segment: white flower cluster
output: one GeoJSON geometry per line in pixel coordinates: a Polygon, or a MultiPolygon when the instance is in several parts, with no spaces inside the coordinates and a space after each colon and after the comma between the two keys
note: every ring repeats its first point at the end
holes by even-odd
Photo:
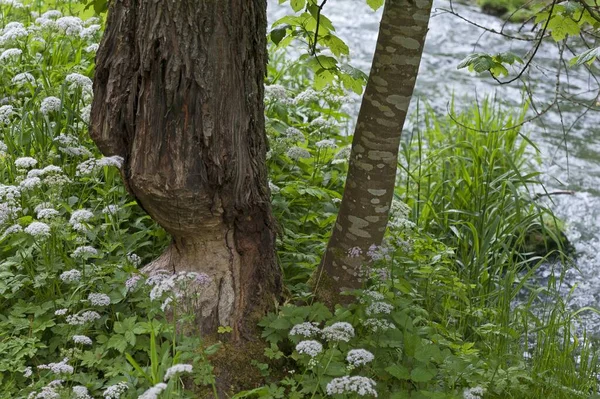
{"type": "Polygon", "coordinates": [[[298,343],[295,348],[297,352],[301,354],[305,354],[313,358],[315,357],[323,351],[323,347],[321,343],[317,341],[311,340],[306,340],[298,343]]]}
{"type": "Polygon", "coordinates": [[[192,365],[186,364],[177,364],[168,368],[166,372],[164,377],[164,381],[167,381],[174,376],[178,374],[185,373],[192,373],[193,367],[192,365]]]}
{"type": "Polygon", "coordinates": [[[0,141],[0,156],[5,156],[8,150],[8,146],[1,140],[0,141]]]}
{"type": "Polygon", "coordinates": [[[78,385],[79,386],[75,386],[72,388],[73,398],[76,399],[92,399],[92,398],[89,394],[89,393],[88,389],[84,386],[78,385]]]}
{"type": "Polygon", "coordinates": [[[75,343],[78,344],[89,346],[93,344],[92,339],[87,336],[83,335],[74,335],[72,338],[75,343]]]}
{"type": "Polygon", "coordinates": [[[297,104],[307,103],[310,102],[317,101],[319,100],[319,96],[317,92],[313,89],[309,88],[304,91],[300,93],[295,97],[294,102],[297,104]]]}
{"type": "Polygon", "coordinates": [[[78,246],[71,255],[71,257],[77,259],[81,258],[86,259],[89,257],[95,256],[98,254],[98,250],[95,248],[91,246],[78,246]]]}
{"type": "Polygon", "coordinates": [[[306,139],[303,133],[298,129],[294,127],[288,127],[285,132],[284,134],[286,138],[290,141],[295,142],[305,142],[306,139]]]}
{"type": "Polygon", "coordinates": [[[8,220],[15,219],[20,211],[23,210],[19,207],[14,205],[10,202],[0,202],[0,225],[5,224],[8,220]]]}
{"type": "Polygon", "coordinates": [[[337,145],[334,139],[324,139],[315,143],[315,146],[318,148],[330,148],[332,149],[337,148],[337,145]]]}
{"type": "Polygon", "coordinates": [[[140,265],[142,261],[141,257],[134,253],[128,253],[127,255],[127,259],[132,265],[136,266],[136,267],[140,265]]]}
{"type": "Polygon", "coordinates": [[[120,399],[121,395],[127,390],[128,390],[128,386],[126,382],[120,382],[116,384],[108,387],[103,391],[103,395],[104,399],[120,399]]]}
{"type": "Polygon", "coordinates": [[[345,376],[343,377],[335,378],[328,383],[326,389],[328,395],[343,394],[351,394],[355,393],[361,396],[372,396],[377,397],[377,393],[375,389],[376,384],[375,381],[369,378],[360,376],[345,376]]]}
{"type": "Polygon", "coordinates": [[[53,380],[41,389],[40,392],[35,391],[30,393],[28,396],[28,399],[56,399],[60,398],[60,394],[56,390],[62,387],[63,380],[53,380]]]}
{"type": "Polygon", "coordinates": [[[40,106],[40,110],[42,114],[47,115],[54,112],[58,112],[61,110],[62,104],[61,100],[59,98],[52,96],[50,96],[43,99],[40,106]]]}
{"type": "Polygon", "coordinates": [[[23,372],[23,377],[28,378],[32,376],[33,372],[32,368],[28,366],[28,368],[27,366],[23,372]]]}
{"type": "Polygon", "coordinates": [[[382,314],[390,314],[391,312],[394,308],[393,306],[385,302],[373,302],[367,307],[365,311],[368,316],[370,316],[382,314]]]}
{"type": "Polygon", "coordinates": [[[128,291],[131,291],[137,284],[142,278],[139,274],[135,274],[127,280],[126,279],[125,285],[128,291]]]}
{"type": "MultiPolygon", "coordinates": [[[[93,43],[86,47],[85,50],[86,52],[91,53],[97,52],[97,51],[99,48],[99,44],[95,43],[93,43]]],[[[89,122],[89,119],[88,120],[89,122]]]]}
{"type": "Polygon", "coordinates": [[[376,332],[381,332],[397,328],[394,324],[389,321],[384,319],[380,319],[370,318],[371,319],[366,319],[363,323],[363,325],[371,330],[371,331],[376,332]]]}
{"type": "Polygon", "coordinates": [[[66,17],[61,17],[56,20],[56,24],[58,28],[64,32],[68,36],[78,36],[83,29],[83,22],[80,18],[72,16],[64,16],[66,17]]]}
{"type": "Polygon", "coordinates": [[[482,387],[478,386],[477,387],[465,389],[463,393],[463,398],[466,399],[479,399],[483,398],[484,390],[482,387]]]}
{"type": "Polygon", "coordinates": [[[42,209],[37,209],[36,212],[38,219],[49,219],[51,218],[59,215],[59,213],[56,209],[50,208],[40,208],[42,209]]]}
{"type": "Polygon", "coordinates": [[[296,146],[292,146],[294,147],[289,148],[286,154],[291,159],[295,161],[296,161],[303,158],[311,158],[312,155],[310,153],[307,149],[300,147],[296,146]]]}
{"type": "Polygon", "coordinates": [[[163,383],[159,383],[149,389],[137,398],[140,399],[157,399],[161,392],[162,392],[167,388],[167,384],[163,383]]]}
{"type": "Polygon", "coordinates": [[[13,108],[11,105],[3,105],[1,106],[0,107],[0,124],[9,124],[10,122],[10,116],[14,113],[13,108]]]}
{"type": "Polygon", "coordinates": [[[119,210],[119,206],[117,205],[112,204],[107,206],[102,209],[102,213],[106,215],[115,215],[117,214],[119,210]]]}
{"type": "Polygon", "coordinates": [[[81,276],[82,276],[81,272],[75,269],[72,269],[61,273],[60,278],[63,282],[68,283],[78,282],[81,280],[81,276]]]}
{"type": "Polygon", "coordinates": [[[101,318],[100,314],[94,311],[86,311],[80,314],[71,315],[67,316],[66,320],[68,324],[73,325],[83,325],[89,322],[92,322],[96,320],[101,318]]]}
{"type": "Polygon", "coordinates": [[[38,365],[37,368],[40,369],[46,369],[51,371],[52,373],[57,374],[73,374],[74,368],[71,366],[67,364],[67,363],[69,359],[68,358],[64,358],[61,362],[38,365]]]}
{"type": "Polygon", "coordinates": [[[0,45],[4,45],[9,42],[22,38],[27,37],[30,33],[25,29],[24,25],[18,22],[12,22],[7,24],[2,32],[0,36],[0,45]]]}
{"type": "Polygon", "coordinates": [[[111,156],[98,159],[90,159],[83,162],[78,165],[76,175],[81,176],[90,175],[99,168],[104,167],[114,167],[121,168],[123,160],[123,158],[119,156],[111,156]]]}
{"type": "Polygon", "coordinates": [[[348,352],[346,359],[351,366],[356,367],[366,364],[374,360],[374,355],[370,352],[364,349],[353,349],[348,352]]]}
{"type": "Polygon", "coordinates": [[[69,178],[64,174],[63,170],[59,166],[53,165],[49,165],[41,169],[33,169],[28,172],[27,177],[28,179],[39,178],[43,178],[42,182],[47,185],[53,187],[61,187],[71,182],[69,178]]]}
{"type": "Polygon", "coordinates": [[[101,307],[110,305],[111,301],[109,296],[103,293],[90,293],[88,296],[88,300],[92,306],[99,306],[101,307]]]}
{"type": "Polygon", "coordinates": [[[84,209],[75,210],[71,215],[69,222],[74,230],[82,232],[87,231],[87,222],[93,218],[94,214],[90,210],[84,209]]]}
{"type": "Polygon", "coordinates": [[[66,76],[65,81],[71,90],[77,89],[81,89],[82,91],[91,93],[93,84],[92,80],[86,76],[82,75],[78,73],[73,73],[66,76]]]}
{"type": "Polygon", "coordinates": [[[343,147],[335,154],[333,160],[330,162],[333,164],[337,164],[346,163],[349,159],[351,152],[351,146],[349,145],[344,147],[343,147]]]}
{"type": "Polygon", "coordinates": [[[36,177],[32,177],[30,178],[26,178],[22,181],[21,181],[19,185],[22,190],[24,191],[31,190],[41,185],[42,182],[40,178],[36,177]]]}
{"type": "Polygon", "coordinates": [[[19,224],[15,224],[13,225],[12,225],[7,228],[6,229],[3,234],[3,237],[11,234],[18,233],[23,231],[23,229],[19,224]]]}
{"type": "Polygon", "coordinates": [[[163,270],[152,276],[147,279],[146,284],[153,286],[153,287],[150,293],[150,299],[155,300],[162,299],[164,294],[175,294],[177,297],[181,295],[178,288],[189,283],[200,286],[208,285],[211,281],[210,277],[204,273],[188,272],[179,272],[172,274],[163,270]]]}
{"type": "Polygon", "coordinates": [[[324,338],[329,341],[340,341],[349,342],[351,338],[353,338],[355,334],[354,329],[352,325],[346,322],[336,322],[330,326],[323,328],[322,333],[324,338]]]}
{"type": "Polygon", "coordinates": [[[58,309],[53,313],[58,316],[62,316],[66,314],[68,311],[68,309],[64,308],[60,309],[58,309]]]}
{"type": "Polygon", "coordinates": [[[11,49],[4,50],[0,55],[0,62],[4,62],[18,57],[22,55],[22,50],[17,48],[9,48],[11,49]]]}
{"type": "Polygon", "coordinates": [[[32,74],[27,72],[23,72],[18,74],[13,77],[12,82],[16,85],[23,85],[28,83],[33,84],[37,81],[36,80],[35,78],[32,74]]]}
{"type": "Polygon", "coordinates": [[[277,84],[265,86],[265,98],[268,100],[281,101],[285,102],[288,98],[287,91],[283,86],[277,84]]]}
{"type": "Polygon", "coordinates": [[[50,226],[45,223],[41,222],[32,222],[24,229],[25,233],[37,238],[46,238],[51,235],[51,231],[50,226]]]}
{"type": "MultiPolygon", "coordinates": [[[[84,123],[88,124],[90,123],[91,113],[91,105],[87,105],[81,109],[81,113],[80,115],[81,119],[84,123]]],[[[96,46],[96,49],[93,51],[96,51],[98,45],[91,45],[88,49],[91,47],[96,46]]]]}
{"type": "Polygon", "coordinates": [[[92,24],[85,28],[80,31],[79,36],[83,39],[91,39],[100,31],[101,27],[100,25],[96,24],[92,24]]]}
{"type": "Polygon", "coordinates": [[[33,167],[37,164],[37,160],[31,157],[20,157],[16,159],[14,163],[17,168],[22,169],[28,169],[33,167]]]}
{"type": "Polygon", "coordinates": [[[292,335],[296,335],[306,337],[310,337],[319,335],[321,331],[318,327],[316,323],[304,322],[293,326],[289,334],[292,335]]]}

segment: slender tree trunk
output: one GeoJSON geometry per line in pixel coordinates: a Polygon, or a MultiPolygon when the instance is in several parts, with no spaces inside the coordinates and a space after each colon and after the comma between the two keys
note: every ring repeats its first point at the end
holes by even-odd
{"type": "Polygon", "coordinates": [[[214,333],[219,325],[232,327],[234,340],[240,340],[255,327],[255,323],[281,293],[281,273],[275,259],[274,234],[265,160],[267,146],[264,123],[263,86],[266,64],[266,0],[161,0],[120,0],[111,2],[106,31],[98,50],[91,121],[91,136],[105,155],[118,155],[124,158],[122,173],[126,186],[146,211],[173,236],[172,244],[161,257],[151,264],[147,270],[194,271],[207,273],[212,279],[197,310],[203,333],[214,333]]]}
{"type": "Polygon", "coordinates": [[[353,140],[347,179],[342,202],[332,236],[316,278],[317,290],[336,291],[361,287],[369,260],[367,254],[369,246],[381,244],[386,228],[394,190],[401,133],[413,91],[423,50],[433,0],[386,0],[384,7],[376,48],[368,81],[359,114],[353,140]],[[348,253],[353,247],[361,250],[353,250],[354,254],[348,253]]]}

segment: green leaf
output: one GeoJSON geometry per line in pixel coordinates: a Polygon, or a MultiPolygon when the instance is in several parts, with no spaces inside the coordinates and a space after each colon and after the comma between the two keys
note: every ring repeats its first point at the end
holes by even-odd
{"type": "Polygon", "coordinates": [[[596,47],[588,50],[570,60],[571,66],[579,66],[585,63],[589,64],[593,63],[596,58],[600,56],[600,47],[596,47]]]}
{"type": "Polygon", "coordinates": [[[382,7],[384,3],[384,0],[366,0],[367,4],[375,11],[382,7]]]}
{"type": "Polygon", "coordinates": [[[115,334],[110,337],[106,345],[108,349],[113,348],[120,352],[124,352],[127,347],[127,341],[126,341],[124,336],[119,334],[115,334]]]}
{"type": "Polygon", "coordinates": [[[435,375],[432,371],[426,368],[422,367],[417,367],[412,370],[410,375],[410,379],[415,382],[427,382],[431,380],[432,380],[435,375]]]}
{"type": "Polygon", "coordinates": [[[270,35],[271,41],[276,45],[278,45],[284,38],[287,34],[287,29],[291,26],[287,25],[283,25],[281,26],[276,28],[272,30],[271,29],[270,35]]]}
{"type": "Polygon", "coordinates": [[[290,3],[291,6],[294,11],[297,12],[305,8],[306,2],[306,0],[291,0],[290,3]]]}
{"type": "Polygon", "coordinates": [[[406,380],[410,379],[410,374],[407,368],[401,365],[395,364],[394,364],[384,369],[387,372],[395,378],[399,380],[406,380]]]}

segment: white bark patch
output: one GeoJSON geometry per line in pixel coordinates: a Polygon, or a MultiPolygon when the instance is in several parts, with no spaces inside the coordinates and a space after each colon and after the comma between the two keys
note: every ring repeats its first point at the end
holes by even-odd
{"type": "Polygon", "coordinates": [[[366,190],[372,195],[377,196],[382,196],[386,194],[387,192],[387,190],[385,189],[370,189],[366,190]]]}
{"type": "Polygon", "coordinates": [[[386,101],[391,104],[395,106],[398,109],[406,112],[408,108],[408,106],[410,102],[410,96],[408,97],[403,96],[399,95],[391,95],[387,97],[386,96],[386,101]]]}
{"type": "Polygon", "coordinates": [[[391,40],[392,42],[400,45],[405,48],[412,50],[416,50],[420,48],[422,46],[421,45],[418,40],[413,39],[409,37],[403,36],[394,36],[391,40]]]}

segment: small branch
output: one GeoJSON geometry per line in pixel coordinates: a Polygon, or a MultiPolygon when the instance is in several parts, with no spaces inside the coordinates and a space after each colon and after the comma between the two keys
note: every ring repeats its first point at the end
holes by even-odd
{"type": "Polygon", "coordinates": [[[321,4],[317,6],[318,10],[317,11],[315,32],[313,46],[311,52],[313,56],[316,56],[316,50],[318,38],[318,34],[319,30],[321,13],[324,6],[327,2],[327,0],[323,0],[321,4]]]}
{"type": "Polygon", "coordinates": [[[556,191],[552,192],[540,193],[535,194],[533,199],[535,200],[539,199],[543,197],[548,197],[558,195],[574,195],[576,191],[567,190],[564,190],[560,191],[556,191]]]}

